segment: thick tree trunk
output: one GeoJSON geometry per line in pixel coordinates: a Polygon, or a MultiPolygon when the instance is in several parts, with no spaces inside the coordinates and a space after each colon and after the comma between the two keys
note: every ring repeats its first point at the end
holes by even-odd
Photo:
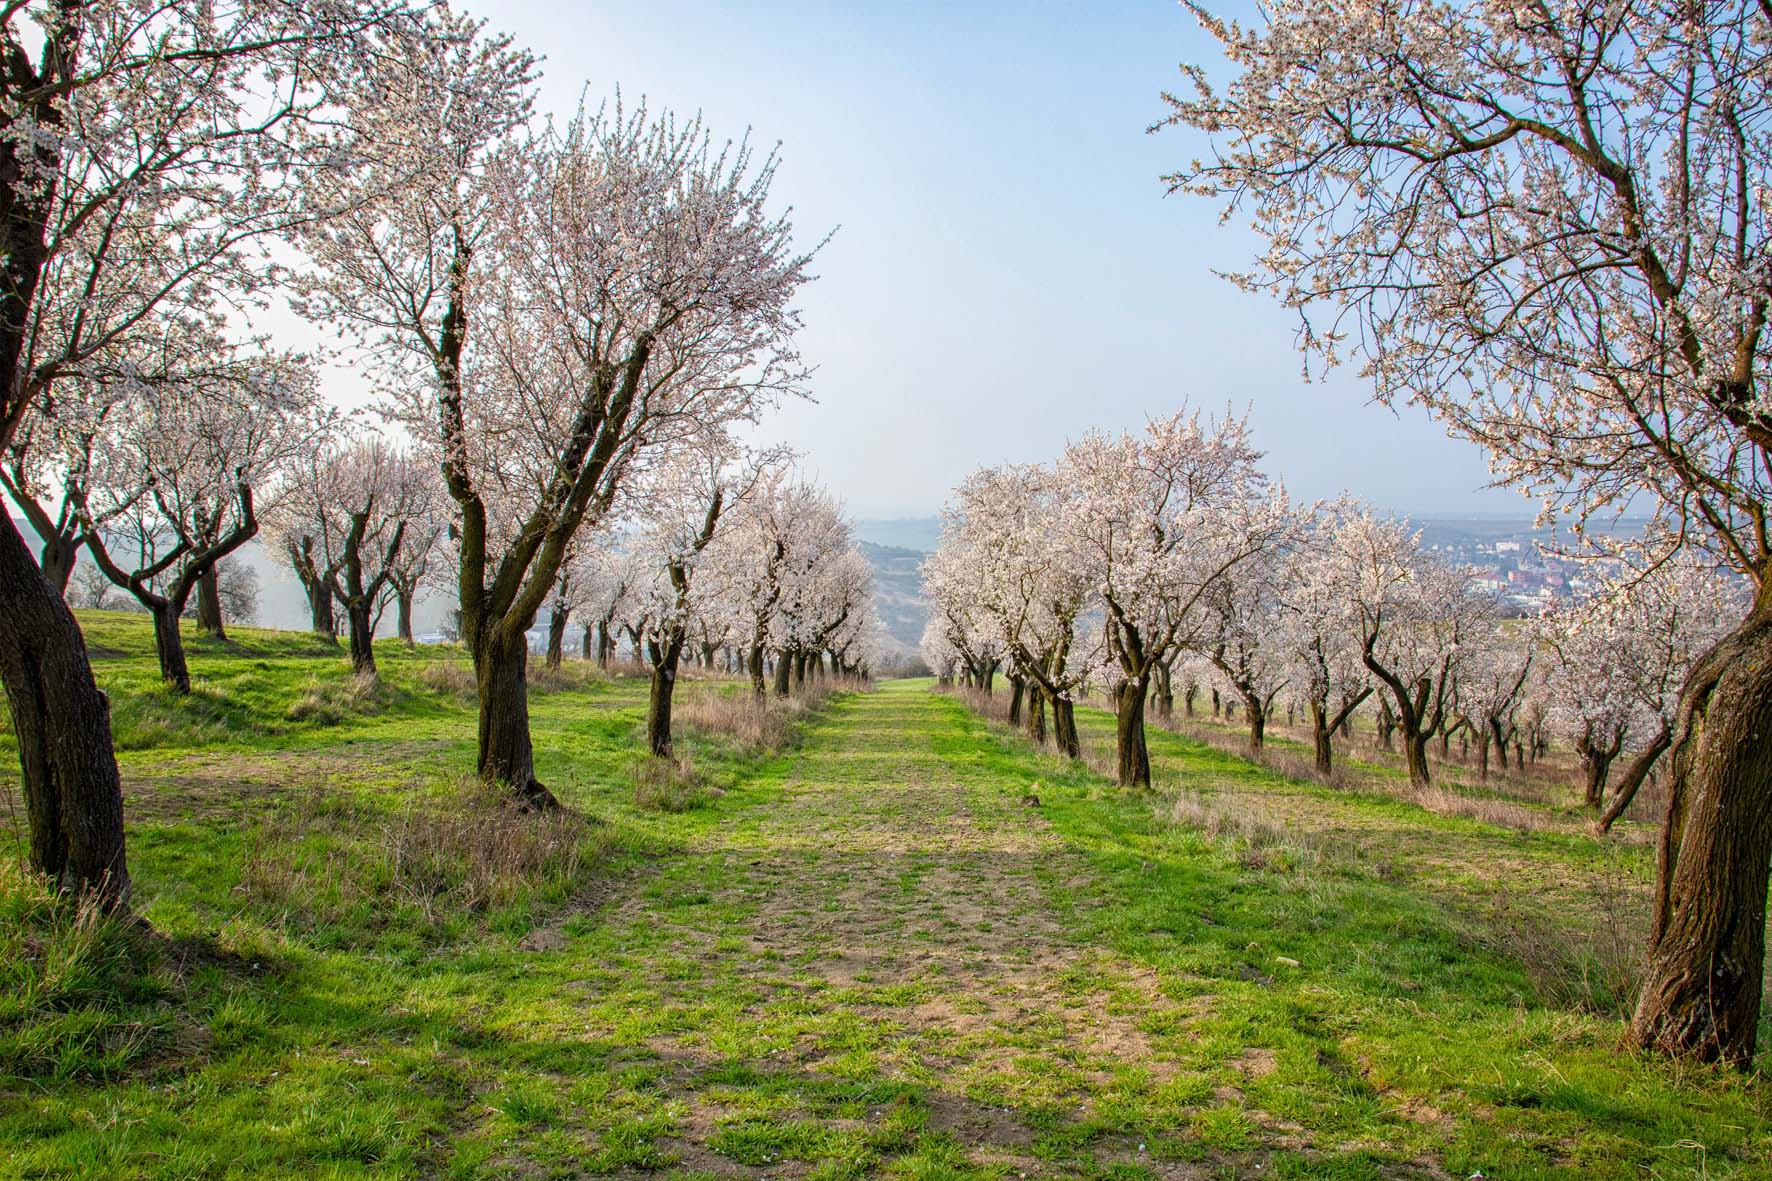
{"type": "Polygon", "coordinates": [[[1053,723],[1054,742],[1060,752],[1070,758],[1075,759],[1081,758],[1080,737],[1075,723],[1074,704],[1068,697],[1053,695],[1050,701],[1053,723]]]}
{"type": "Polygon", "coordinates": [[[158,603],[150,604],[157,655],[162,679],[175,693],[182,695],[191,692],[191,681],[180,629],[180,620],[183,604],[169,599],[161,599],[158,603]]]}
{"type": "Polygon", "coordinates": [[[337,633],[333,593],[328,583],[322,579],[309,580],[305,576],[302,580],[310,611],[311,631],[316,635],[325,637],[329,642],[336,643],[337,633]]]}
{"type": "Polygon", "coordinates": [[[1507,737],[1498,718],[1490,718],[1489,723],[1489,729],[1490,735],[1495,745],[1498,765],[1500,770],[1504,772],[1508,769],[1507,737]]]}
{"type": "Polygon", "coordinates": [[[647,742],[652,755],[671,758],[673,752],[672,735],[672,705],[682,646],[681,640],[669,640],[658,650],[652,673],[647,718],[647,742]]]}
{"type": "Polygon", "coordinates": [[[1623,736],[1620,732],[1609,744],[1594,741],[1591,725],[1576,742],[1576,750],[1581,759],[1583,778],[1583,802],[1585,807],[1598,810],[1603,802],[1611,765],[1622,747],[1623,736]]]}
{"type": "Polygon", "coordinates": [[[790,696],[792,667],[791,656],[788,651],[784,650],[777,654],[773,682],[773,690],[776,696],[781,697],[790,696]]]}
{"type": "Polygon", "coordinates": [[[218,563],[210,563],[197,580],[197,607],[195,624],[198,632],[220,639],[225,639],[225,623],[219,590],[219,572],[218,563]]]}
{"type": "Polygon", "coordinates": [[[518,800],[535,809],[559,808],[558,800],[535,777],[527,705],[526,665],[528,653],[527,638],[521,630],[512,635],[493,629],[475,652],[479,703],[478,748],[478,774],[484,779],[507,785],[518,800]]]}
{"type": "Polygon", "coordinates": [[[1009,678],[1011,687],[1011,694],[1007,721],[1009,726],[1013,728],[1020,724],[1023,705],[1023,700],[1027,687],[1027,683],[1023,678],[1013,676],[1009,678]]]}
{"type": "Polygon", "coordinates": [[[1772,587],[1763,587],[1753,614],[1695,664],[1682,691],[1671,752],[1669,808],[1664,828],[1648,966],[1632,1026],[1632,1038],[1641,1046],[1749,1067],[1754,1055],[1761,998],[1769,862],[1772,854],[1772,587]]]}
{"type": "Polygon", "coordinates": [[[18,746],[29,833],[31,866],[62,890],[94,895],[110,908],[127,908],[131,885],[126,859],[121,784],[113,750],[108,700],[96,685],[79,625],[56,589],[42,573],[7,514],[0,516],[0,621],[0,668],[18,746]]]}
{"type": "Polygon", "coordinates": [[[1651,741],[1630,763],[1617,785],[1613,798],[1595,824],[1599,832],[1605,833],[1629,807],[1643,783],[1650,775],[1656,763],[1672,742],[1672,727],[1664,724],[1651,741]]]}
{"type": "Polygon", "coordinates": [[[1149,681],[1142,677],[1124,679],[1116,689],[1116,746],[1118,781],[1122,787],[1149,786],[1151,782],[1150,762],[1145,730],[1145,712],[1149,681]]]}
{"type": "Polygon", "coordinates": [[[397,636],[409,647],[415,646],[412,622],[414,599],[414,591],[397,589],[395,595],[397,610],[397,636]]]}
{"type": "Polygon", "coordinates": [[[1396,727],[1396,718],[1389,705],[1388,701],[1381,698],[1380,704],[1375,723],[1379,744],[1382,749],[1389,750],[1393,749],[1393,734],[1396,727]]]}
{"type": "Polygon", "coordinates": [[[1243,699],[1246,708],[1248,733],[1248,748],[1251,754],[1258,754],[1263,748],[1267,718],[1266,704],[1256,694],[1243,694],[1243,699]]]}
{"type": "Polygon", "coordinates": [[[349,646],[353,672],[361,676],[376,677],[378,673],[373,647],[374,629],[373,603],[366,596],[346,606],[349,634],[349,646]]]}
{"type": "Polygon", "coordinates": [[[1184,703],[1185,715],[1189,718],[1195,717],[1195,704],[1198,691],[1197,686],[1189,685],[1184,694],[1184,703]]]}
{"type": "Polygon", "coordinates": [[[1037,744],[1044,745],[1047,736],[1046,715],[1046,696],[1038,692],[1029,693],[1025,709],[1024,726],[1027,737],[1037,744]]]}
{"type": "Polygon", "coordinates": [[[764,673],[764,650],[760,644],[753,644],[748,654],[747,669],[754,696],[760,699],[766,696],[767,691],[764,673]]]}
{"type": "Polygon", "coordinates": [[[1427,750],[1430,736],[1416,731],[1411,731],[1406,728],[1403,737],[1405,763],[1411,785],[1417,788],[1428,787],[1431,782],[1427,750]]]}
{"type": "Polygon", "coordinates": [[[1171,669],[1168,664],[1157,664],[1156,669],[1156,712],[1158,717],[1165,720],[1172,717],[1174,698],[1172,683],[1171,669]]]}

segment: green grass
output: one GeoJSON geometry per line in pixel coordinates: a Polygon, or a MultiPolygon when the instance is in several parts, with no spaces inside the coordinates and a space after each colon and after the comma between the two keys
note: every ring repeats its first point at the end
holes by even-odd
{"type": "Polygon", "coordinates": [[[16,877],[0,877],[0,1177],[571,1177],[605,1175],[949,1178],[1100,1177],[1772,1178],[1772,1116],[1759,1081],[1627,1054],[1615,1015],[1557,994],[1475,918],[1495,874],[1444,872],[1454,859],[1487,855],[1551,883],[1604,857],[1571,835],[1516,833],[1374,797],[1297,785],[1170,735],[1152,735],[1164,781],[1289,820],[1317,809],[1334,831],[1297,848],[1171,823],[1166,800],[1122,793],[1083,767],[1062,767],[916,682],[838,698],[805,721],[802,745],[770,758],[717,734],[687,735],[696,791],[636,791],[644,685],[577,674],[532,701],[539,774],[584,820],[552,832],[518,826],[460,777],[472,760],[473,711],[448,667],[459,651],[385,649],[386,689],[370,697],[347,691],[343,656],[303,638],[243,632],[230,647],[193,646],[201,694],[184,703],[161,696],[138,619],[87,619],[119,720],[137,888],[153,937],[55,908],[16,877]],[[490,846],[517,869],[488,875],[472,861],[490,846]]]}

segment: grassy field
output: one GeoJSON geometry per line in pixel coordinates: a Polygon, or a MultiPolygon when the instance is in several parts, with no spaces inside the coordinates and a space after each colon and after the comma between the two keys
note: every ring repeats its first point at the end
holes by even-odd
{"type": "MultiPolygon", "coordinates": [[[[10,865],[0,877],[0,1175],[11,1177],[657,1177],[1772,1178],[1772,1109],[1760,1080],[1641,1058],[1620,1049],[1617,988],[1598,945],[1575,936],[1604,929],[1601,892],[1643,880],[1642,846],[1438,814],[1387,795],[1300,784],[1177,735],[1153,734],[1160,793],[1125,795],[1086,766],[1062,766],[923,682],[894,682],[799,713],[800,740],[775,754],[731,732],[719,707],[690,708],[692,777],[664,792],[637,752],[644,685],[575,668],[543,679],[533,704],[539,774],[575,812],[547,823],[510,814],[468,781],[474,716],[457,650],[386,648],[384,689],[354,685],[339,654],[305,638],[243,631],[232,645],[193,645],[198,693],[182,702],[160,692],[141,621],[109,615],[86,620],[117,717],[138,897],[154,935],[131,934],[46,902],[10,865]]],[[[734,688],[709,682],[682,691],[713,702],[734,688]]],[[[1105,719],[1086,710],[1080,720],[1098,742],[1105,719]]]]}

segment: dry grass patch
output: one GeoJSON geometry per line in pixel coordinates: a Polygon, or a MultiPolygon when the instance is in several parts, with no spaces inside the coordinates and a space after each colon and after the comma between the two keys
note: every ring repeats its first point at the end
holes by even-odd
{"type": "Polygon", "coordinates": [[[630,767],[630,777],[633,783],[635,802],[640,808],[671,813],[682,813],[707,805],[725,794],[696,771],[692,759],[686,755],[674,758],[649,755],[635,757],[630,767]]]}
{"type": "Polygon", "coordinates": [[[238,892],[260,908],[303,928],[333,923],[377,925],[403,910],[426,924],[533,902],[561,902],[582,886],[605,852],[606,838],[585,819],[565,812],[539,814],[523,809],[474,779],[452,780],[443,793],[390,812],[345,795],[316,790],[272,813],[247,832],[238,892]]]}
{"type": "Polygon", "coordinates": [[[285,713],[288,720],[312,722],[323,725],[337,725],[349,718],[380,713],[393,701],[395,693],[374,674],[356,673],[340,679],[311,679],[285,713]]]}

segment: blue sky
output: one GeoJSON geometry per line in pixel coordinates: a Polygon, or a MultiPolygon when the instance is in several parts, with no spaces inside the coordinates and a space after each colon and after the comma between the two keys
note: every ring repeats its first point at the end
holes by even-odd
{"type": "Polygon", "coordinates": [[[1488,490],[1484,456],[1413,411],[1377,408],[1352,372],[1305,384],[1289,314],[1264,298],[1242,294],[1211,272],[1245,263],[1255,246],[1248,231],[1219,225],[1217,209],[1192,197],[1166,197],[1158,176],[1203,151],[1187,131],[1145,132],[1163,113],[1159,91],[1179,83],[1178,62],[1215,62],[1215,48],[1173,0],[1119,0],[1113,3],[716,3],[685,0],[510,1],[469,7],[546,56],[542,107],[558,112],[614,94],[705,116],[716,134],[783,143],[777,192],[809,242],[838,227],[804,296],[804,355],[818,365],[816,405],[792,405],[773,414],[766,432],[803,451],[805,466],[841,494],[857,516],[918,515],[936,510],[952,485],[978,464],[1048,459],[1089,427],[1134,427],[1181,404],[1249,407],[1271,470],[1307,499],[1348,489],[1388,508],[1416,513],[1531,510],[1516,492],[1488,490]]]}

